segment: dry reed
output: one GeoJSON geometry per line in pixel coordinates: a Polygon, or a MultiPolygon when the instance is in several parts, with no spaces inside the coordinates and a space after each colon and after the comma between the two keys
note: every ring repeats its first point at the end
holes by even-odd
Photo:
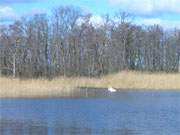
{"type": "Polygon", "coordinates": [[[56,78],[52,80],[43,79],[28,79],[24,80],[11,78],[6,78],[4,77],[0,78],[0,98],[15,98],[19,97],[24,98],[41,97],[62,96],[66,96],[71,95],[71,93],[78,91],[78,87],[92,87],[99,88],[111,86],[116,88],[139,89],[143,89],[164,90],[168,89],[175,90],[180,90],[180,73],[154,73],[140,72],[125,71],[117,73],[105,76],[104,76],[100,78],[72,77],[69,78],[63,77],[56,78]]]}

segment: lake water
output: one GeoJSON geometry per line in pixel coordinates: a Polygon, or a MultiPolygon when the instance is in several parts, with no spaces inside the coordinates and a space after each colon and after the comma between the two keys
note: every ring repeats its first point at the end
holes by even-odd
{"type": "Polygon", "coordinates": [[[162,92],[158,91],[154,92],[136,91],[123,91],[114,93],[110,93],[104,90],[94,90],[94,94],[91,90],[85,92],[87,96],[79,96],[68,98],[57,98],[35,99],[0,99],[0,134],[3,135],[61,135],[65,134],[66,135],[76,134],[89,135],[93,134],[98,135],[104,134],[125,135],[180,135],[180,92],[176,91],[166,91],[162,92]]]}

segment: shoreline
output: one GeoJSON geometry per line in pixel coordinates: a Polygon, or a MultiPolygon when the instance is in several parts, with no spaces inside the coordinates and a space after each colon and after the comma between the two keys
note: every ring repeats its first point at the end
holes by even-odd
{"type": "Polygon", "coordinates": [[[180,91],[180,73],[154,73],[140,72],[124,71],[118,73],[104,76],[100,78],[75,77],[63,77],[55,78],[51,80],[43,79],[45,78],[37,79],[26,79],[24,80],[16,78],[11,78],[1,77],[0,80],[0,99],[9,98],[37,98],[60,97],[70,97],[75,96],[79,94],[80,88],[89,88],[104,89],[108,87],[109,86],[111,86],[120,90],[121,92],[122,90],[126,91],[130,90],[135,91],[135,90],[142,91],[180,91]]]}
{"type": "MultiPolygon", "coordinates": [[[[0,100],[13,99],[23,99],[21,100],[26,99],[50,99],[67,98],[91,98],[89,97],[100,98],[104,96],[102,96],[92,95],[92,93],[96,94],[98,90],[99,92],[99,93],[107,91],[106,93],[108,93],[107,88],[98,88],[86,87],[88,88],[82,87],[84,88],[77,88],[77,90],[74,90],[70,93],[64,93],[64,96],[61,92],[61,94],[52,95],[54,94],[44,95],[39,95],[37,94],[32,96],[28,94],[23,96],[16,95],[12,96],[13,95],[7,96],[0,96],[0,100]],[[85,94],[86,90],[87,88],[88,90],[88,95],[85,94]],[[84,91],[83,93],[81,92],[84,91]]],[[[117,92],[128,93],[134,93],[132,92],[139,93],[150,93],[148,94],[160,93],[175,92],[180,94],[180,89],[131,89],[128,88],[124,89],[117,89],[117,92]]]]}

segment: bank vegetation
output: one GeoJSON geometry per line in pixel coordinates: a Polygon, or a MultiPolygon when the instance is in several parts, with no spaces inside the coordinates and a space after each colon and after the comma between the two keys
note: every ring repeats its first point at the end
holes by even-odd
{"type": "Polygon", "coordinates": [[[180,90],[180,73],[151,73],[145,72],[147,73],[141,72],[125,71],[110,75],[108,75],[98,78],[80,77],[58,77],[51,80],[46,79],[42,78],[36,79],[26,79],[4,78],[6,77],[0,78],[0,97],[3,98],[12,97],[16,98],[21,97],[21,98],[44,97],[51,97],[72,96],[79,92],[79,87],[85,87],[90,88],[88,87],[99,88],[103,88],[107,91],[108,86],[111,86],[118,89],[119,90],[130,90],[128,89],[135,90],[159,90],[163,91],[168,90],[180,90]]]}

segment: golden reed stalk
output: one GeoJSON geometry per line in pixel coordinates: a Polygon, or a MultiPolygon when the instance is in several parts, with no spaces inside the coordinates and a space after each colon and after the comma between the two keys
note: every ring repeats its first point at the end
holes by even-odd
{"type": "Polygon", "coordinates": [[[12,78],[8,78],[4,77],[0,78],[0,98],[25,98],[42,97],[63,96],[68,96],[77,91],[78,91],[78,87],[86,87],[105,88],[109,86],[110,86],[121,89],[121,88],[134,89],[156,90],[180,90],[180,73],[158,73],[138,72],[128,71],[124,71],[118,73],[104,76],[100,78],[75,77],[61,77],[55,78],[52,80],[48,80],[43,78],[39,79],[26,79],[24,80],[16,78],[16,79],[12,78]]]}

